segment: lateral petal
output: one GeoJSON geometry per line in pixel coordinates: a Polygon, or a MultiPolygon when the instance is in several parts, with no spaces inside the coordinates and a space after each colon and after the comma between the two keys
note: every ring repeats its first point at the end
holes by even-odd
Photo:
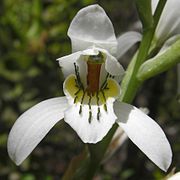
{"type": "MultiPolygon", "coordinates": [[[[179,10],[180,6],[180,1],[178,0],[169,0],[165,5],[165,6],[161,15],[159,22],[157,26],[156,33],[156,38],[161,41],[167,40],[168,38],[177,34],[179,34],[180,30],[180,18],[179,20],[180,12],[179,10]],[[172,10],[173,8],[173,12],[172,10]]],[[[154,13],[156,7],[158,3],[158,0],[152,0],[152,12],[154,13]]]]}

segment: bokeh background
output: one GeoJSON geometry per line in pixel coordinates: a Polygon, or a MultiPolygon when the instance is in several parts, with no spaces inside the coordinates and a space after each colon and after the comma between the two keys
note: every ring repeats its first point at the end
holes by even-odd
{"type": "MultiPolygon", "coordinates": [[[[8,157],[6,145],[9,131],[18,116],[28,108],[45,99],[63,95],[62,88],[63,76],[56,60],[59,57],[69,54],[71,50],[70,40],[67,36],[67,30],[70,23],[75,14],[83,7],[95,3],[100,4],[105,10],[112,21],[117,35],[121,34],[127,30],[131,30],[135,28],[135,23],[138,19],[134,3],[132,0],[68,0],[2,0],[0,7],[0,180],[57,180],[61,179],[66,169],[71,158],[81,152],[83,144],[72,129],[66,124],[62,122],[56,125],[22,165],[17,167],[8,157]]],[[[177,101],[176,67],[167,72],[147,81],[140,90],[134,102],[137,107],[146,107],[151,111],[149,115],[159,123],[163,128],[172,146],[174,155],[172,165],[169,171],[176,166],[176,171],[180,170],[180,106],[177,101]]],[[[139,151],[137,147],[127,140],[115,154],[109,160],[102,164],[94,180],[145,180],[162,179],[165,175],[162,171],[157,168],[143,153],[139,151]]],[[[131,49],[120,61],[126,67],[135,49],[131,49]]]]}

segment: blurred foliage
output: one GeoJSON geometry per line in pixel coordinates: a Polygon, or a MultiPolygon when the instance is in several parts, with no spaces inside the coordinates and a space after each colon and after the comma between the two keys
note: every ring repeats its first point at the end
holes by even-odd
{"type": "MultiPolygon", "coordinates": [[[[51,160],[46,153],[52,152],[52,148],[48,148],[49,145],[45,145],[43,153],[40,152],[41,156],[45,152],[46,160],[43,157],[36,157],[37,160],[35,165],[33,165],[27,160],[22,167],[18,167],[14,166],[8,157],[6,150],[6,146],[7,136],[9,131],[17,117],[24,111],[41,100],[62,95],[62,86],[63,76],[56,60],[59,57],[70,53],[70,42],[66,34],[70,22],[77,11],[81,8],[94,1],[60,0],[46,0],[42,1],[38,0],[28,1],[19,0],[15,1],[11,0],[5,0],[1,2],[0,11],[0,85],[0,169],[0,179],[12,179],[14,178],[28,180],[40,178],[48,179],[52,179],[53,175],[48,175],[44,169],[46,165],[51,167],[54,162],[50,162],[51,160]],[[41,162],[43,158],[44,162],[37,164],[37,162],[41,162]]],[[[73,153],[72,147],[63,147],[63,144],[58,145],[58,142],[67,139],[68,144],[68,135],[64,137],[58,136],[58,132],[56,132],[56,136],[52,138],[53,142],[52,147],[58,150],[63,149],[73,153]]],[[[66,165],[71,157],[64,151],[60,156],[62,159],[62,166],[65,166],[63,161],[67,160],[66,165]]],[[[66,168],[61,166],[61,161],[55,164],[60,164],[60,167],[54,168],[56,169],[60,168],[60,170],[55,170],[60,176],[65,169],[66,168]]],[[[70,138],[70,145],[74,139],[70,138]]]]}
{"type": "MultiPolygon", "coordinates": [[[[7,153],[6,146],[8,133],[14,122],[21,113],[36,103],[48,98],[63,95],[62,88],[63,76],[56,60],[59,57],[71,53],[70,41],[67,35],[67,30],[72,19],[79,9],[90,4],[97,3],[101,5],[110,17],[115,27],[116,33],[118,34],[129,29],[137,19],[134,5],[131,0],[115,0],[111,1],[105,0],[31,0],[24,1],[22,0],[2,0],[0,8],[0,179],[19,180],[33,180],[38,179],[49,180],[60,179],[67,167],[68,163],[72,157],[80,152],[82,144],[78,137],[69,126],[63,123],[57,124],[43,141],[33,152],[29,158],[19,167],[15,166],[9,158],[7,153]]],[[[177,137],[180,135],[179,106],[176,100],[176,76],[175,69],[152,80],[147,81],[140,92],[138,97],[135,102],[139,106],[147,106],[150,110],[152,117],[157,119],[165,129],[173,147],[174,153],[174,159],[172,167],[176,166],[179,171],[180,161],[178,154],[180,151],[180,141],[177,137]]],[[[153,165],[129,140],[117,153],[114,157],[105,164],[102,165],[95,179],[123,179],[121,180],[130,179],[134,180],[147,179],[160,179],[164,176],[163,172],[153,165]]],[[[124,66],[126,66],[129,56],[125,56],[124,66]]]]}

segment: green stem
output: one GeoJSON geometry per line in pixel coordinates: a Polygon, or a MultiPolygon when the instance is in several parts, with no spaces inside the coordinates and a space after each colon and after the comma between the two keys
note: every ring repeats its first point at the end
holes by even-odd
{"type": "Polygon", "coordinates": [[[121,85],[122,87],[122,92],[120,100],[124,102],[130,103],[133,100],[140,85],[140,83],[136,77],[138,70],[141,65],[146,59],[151,43],[154,34],[154,30],[150,28],[145,31],[144,30],[143,38],[141,42],[139,50],[135,56],[134,57],[127,69],[126,74],[123,80],[121,85]]]}
{"type": "Polygon", "coordinates": [[[139,16],[140,19],[143,26],[143,29],[147,29],[153,25],[153,21],[154,21],[152,14],[151,5],[151,0],[135,0],[136,5],[139,16]]]}

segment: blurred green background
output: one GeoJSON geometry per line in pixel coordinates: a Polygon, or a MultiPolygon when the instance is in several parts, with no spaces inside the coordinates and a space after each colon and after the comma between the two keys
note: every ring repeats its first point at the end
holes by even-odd
{"type": "MultiPolygon", "coordinates": [[[[133,0],[115,0],[111,1],[107,0],[41,0],[15,0],[2,0],[0,7],[0,180],[16,180],[20,179],[25,180],[52,180],[60,179],[66,169],[71,158],[79,153],[83,145],[75,133],[69,126],[64,123],[59,123],[52,129],[48,135],[38,146],[24,163],[20,167],[15,166],[8,156],[6,147],[8,132],[19,115],[27,109],[38,102],[49,98],[63,95],[62,88],[63,76],[56,60],[57,58],[71,53],[71,48],[70,41],[66,34],[69,25],[74,16],[81,8],[90,4],[97,3],[103,7],[112,21],[117,35],[125,31],[132,29],[134,23],[138,19],[133,0]]],[[[172,146],[174,154],[173,163],[170,170],[175,166],[180,170],[180,138],[180,107],[176,99],[176,67],[168,72],[146,82],[140,91],[134,103],[139,107],[142,106],[148,107],[150,111],[150,116],[157,120],[165,131],[172,146]]],[[[128,140],[107,163],[102,165],[94,180],[114,180],[119,179],[123,180],[127,179],[132,180],[145,180],[161,179],[166,175],[153,164],[128,140]]],[[[121,63],[126,67],[133,50],[131,50],[128,54],[121,59],[121,63]]]]}

